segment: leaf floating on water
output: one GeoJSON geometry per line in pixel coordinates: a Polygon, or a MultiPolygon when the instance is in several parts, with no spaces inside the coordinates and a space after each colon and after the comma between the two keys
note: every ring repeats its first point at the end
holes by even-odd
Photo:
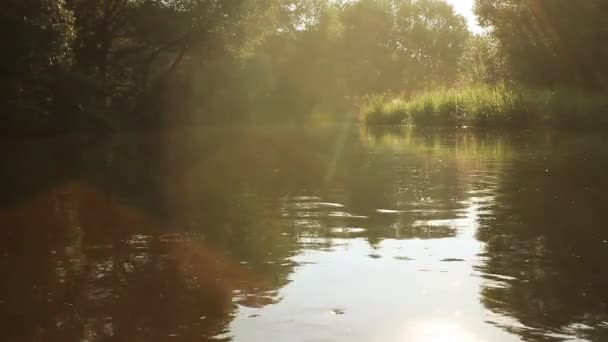
{"type": "Polygon", "coordinates": [[[317,205],[321,207],[327,207],[342,208],[345,206],[343,205],[338,203],[326,202],[318,202],[317,205]]]}
{"type": "Polygon", "coordinates": [[[383,209],[376,209],[377,214],[378,213],[389,214],[395,214],[401,213],[405,212],[401,210],[383,209]]]}
{"type": "Polygon", "coordinates": [[[292,200],[297,201],[317,201],[321,199],[320,197],[316,196],[296,196],[292,197],[292,200]]]}
{"type": "Polygon", "coordinates": [[[445,258],[440,261],[442,262],[462,262],[466,261],[464,259],[456,258],[445,258]]]}
{"type": "Polygon", "coordinates": [[[366,228],[354,227],[333,227],[335,228],[331,228],[328,230],[330,234],[337,235],[348,235],[361,234],[366,232],[366,228]]]}
{"type": "Polygon", "coordinates": [[[344,309],[339,308],[335,308],[331,310],[330,309],[330,313],[333,315],[343,315],[345,313],[344,309]]]}
{"type": "Polygon", "coordinates": [[[295,262],[294,266],[299,266],[310,265],[314,265],[318,264],[318,262],[310,261],[298,261],[300,262],[295,262]]]}
{"type": "Polygon", "coordinates": [[[414,261],[415,259],[409,257],[403,256],[396,256],[395,259],[405,261],[414,261]]]}
{"type": "Polygon", "coordinates": [[[367,219],[368,217],[369,216],[357,215],[353,215],[349,213],[336,211],[328,214],[329,217],[341,217],[348,218],[363,219],[367,219]]]}

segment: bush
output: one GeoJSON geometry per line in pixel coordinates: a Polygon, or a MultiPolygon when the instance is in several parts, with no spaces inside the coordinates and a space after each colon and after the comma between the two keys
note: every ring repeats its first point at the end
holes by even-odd
{"type": "Polygon", "coordinates": [[[396,125],[408,123],[410,120],[410,116],[407,110],[407,103],[400,99],[395,99],[389,100],[385,95],[379,95],[368,98],[367,102],[362,109],[362,116],[366,123],[372,125],[396,125]]]}
{"type": "Polygon", "coordinates": [[[364,122],[369,125],[391,125],[409,123],[416,125],[473,126],[529,127],[543,123],[559,126],[586,125],[608,124],[608,99],[604,94],[581,90],[564,89],[550,90],[533,90],[525,88],[508,88],[504,86],[489,87],[485,86],[471,86],[462,88],[434,90],[413,97],[407,101],[400,99],[388,99],[384,97],[374,97],[364,108],[362,112],[364,122]]]}

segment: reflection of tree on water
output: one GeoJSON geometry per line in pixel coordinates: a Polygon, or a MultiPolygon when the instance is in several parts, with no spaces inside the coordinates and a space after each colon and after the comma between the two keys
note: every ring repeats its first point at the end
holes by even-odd
{"type": "Polygon", "coordinates": [[[465,217],[470,195],[468,192],[478,187],[480,182],[495,182],[489,176],[496,172],[485,163],[496,159],[501,160],[506,156],[501,135],[489,136],[469,131],[449,130],[418,130],[409,128],[393,129],[388,130],[380,129],[361,133],[363,143],[370,154],[365,157],[366,164],[352,170],[348,182],[350,191],[349,204],[359,212],[370,217],[367,223],[369,242],[374,243],[386,238],[409,239],[433,239],[454,237],[457,233],[457,228],[465,217]],[[480,175],[476,177],[468,176],[474,170],[480,170],[480,175]]]}
{"type": "Polygon", "coordinates": [[[477,236],[486,243],[483,262],[480,268],[487,280],[481,294],[484,304],[493,311],[515,318],[524,325],[520,328],[507,328],[520,334],[527,341],[560,339],[559,332],[599,341],[608,338],[608,274],[605,270],[605,262],[608,258],[608,234],[603,221],[608,208],[604,197],[608,189],[605,172],[608,161],[604,152],[605,139],[592,136],[585,139],[574,139],[558,135],[547,144],[535,147],[533,156],[522,150],[522,155],[527,155],[505,171],[504,182],[490,214],[486,216],[477,236]]]}
{"type": "Polygon", "coordinates": [[[258,307],[277,301],[276,289],[284,285],[294,264],[287,261],[293,247],[276,220],[258,218],[267,216],[269,201],[258,201],[255,195],[246,196],[239,187],[244,186],[218,171],[196,167],[200,164],[186,155],[184,162],[193,162],[193,167],[176,161],[170,170],[160,169],[165,163],[158,154],[158,144],[152,148],[119,144],[99,159],[89,156],[82,168],[83,178],[90,181],[65,182],[0,210],[0,219],[3,223],[1,272],[6,280],[0,287],[0,308],[6,321],[15,323],[1,333],[10,341],[87,339],[93,341],[109,340],[112,336],[127,341],[163,341],[172,336],[188,340],[214,336],[223,331],[236,310],[236,304],[258,307]],[[172,170],[171,178],[162,176],[172,170]],[[214,184],[208,177],[216,177],[214,184]]]}
{"type": "Polygon", "coordinates": [[[237,290],[246,297],[261,297],[283,283],[285,271],[275,268],[269,273],[263,273],[254,267],[247,269],[234,260],[224,251],[208,247],[207,242],[197,239],[196,233],[161,233],[165,226],[80,184],[74,183],[49,191],[18,208],[1,211],[2,222],[11,228],[5,249],[6,256],[2,271],[6,277],[2,297],[5,316],[25,323],[14,325],[8,336],[15,340],[69,340],[78,336],[92,340],[102,340],[116,335],[127,340],[163,340],[171,335],[194,338],[214,335],[222,331],[234,311],[233,292],[237,290]],[[132,234],[132,230],[140,230],[139,234],[132,234]],[[269,279],[268,275],[281,279],[269,279]]]}
{"type": "Polygon", "coordinates": [[[78,338],[101,341],[119,337],[129,341],[165,341],[169,336],[189,340],[221,334],[236,314],[237,305],[260,307],[280,301],[279,290],[297,265],[291,258],[304,249],[331,249],[335,240],[360,238],[375,246],[384,239],[435,239],[455,236],[467,222],[466,216],[472,197],[482,197],[500,181],[502,189],[478,236],[487,243],[487,261],[481,268],[483,273],[498,280],[484,288],[484,301],[494,310],[516,318],[539,331],[558,330],[575,321],[598,325],[603,319],[601,270],[594,273],[584,267],[599,268],[604,257],[597,220],[602,205],[600,165],[593,168],[584,155],[546,151],[555,161],[539,159],[536,163],[510,158],[508,136],[478,134],[467,130],[442,132],[409,130],[386,134],[347,134],[342,148],[337,153],[335,129],[283,130],[263,128],[141,135],[119,135],[77,156],[76,162],[58,162],[53,158],[41,158],[39,167],[22,169],[43,170],[51,163],[57,163],[49,176],[31,171],[4,175],[3,182],[13,182],[19,196],[4,195],[0,221],[9,228],[0,231],[1,275],[14,275],[0,285],[0,309],[7,322],[19,322],[2,332],[6,340],[67,340],[78,338]],[[501,177],[496,176],[507,161],[513,161],[501,177]],[[588,194],[581,181],[596,186],[588,194]],[[570,208],[565,198],[579,198],[570,208]],[[18,186],[31,181],[38,187],[18,186]],[[558,197],[550,202],[543,194],[558,197]],[[570,258],[575,251],[582,261],[570,258]],[[574,236],[568,225],[578,227],[574,236]],[[528,308],[533,302],[537,311],[528,308]],[[538,213],[555,212],[553,216],[538,213]]]}
{"type": "MultiPolygon", "coordinates": [[[[373,244],[385,238],[433,238],[453,235],[455,230],[414,224],[421,220],[453,218],[464,195],[458,179],[450,175],[460,166],[439,161],[434,151],[424,158],[373,151],[360,144],[357,136],[348,132],[343,150],[335,152],[336,138],[333,130],[283,132],[274,129],[236,130],[139,135],[120,135],[91,150],[80,151],[72,141],[73,155],[58,159],[23,156],[23,160],[38,160],[39,166],[22,168],[30,171],[4,176],[3,182],[12,183],[18,200],[13,201],[5,194],[5,208],[0,213],[2,221],[9,229],[3,230],[3,275],[14,275],[0,287],[3,315],[21,323],[2,333],[14,340],[87,338],[93,341],[118,336],[127,340],[163,340],[170,335],[185,337],[212,336],[223,331],[235,312],[235,303],[253,307],[263,306],[278,300],[277,289],[284,285],[295,264],[289,259],[302,248],[324,248],[317,239],[306,243],[308,237],[364,237],[373,244]],[[377,209],[405,209],[409,212],[382,213],[377,209]],[[330,163],[336,163],[331,178],[326,177],[330,163]],[[449,210],[454,214],[443,217],[434,212],[449,210]],[[58,172],[40,175],[35,171],[48,169],[58,172]],[[440,201],[421,201],[421,197],[432,197],[440,201]],[[37,188],[26,189],[29,183],[38,184],[37,188]]],[[[414,143],[407,148],[426,146],[414,143]]],[[[56,150],[66,151],[60,143],[56,150]]],[[[42,151],[40,155],[55,155],[42,151]]]]}

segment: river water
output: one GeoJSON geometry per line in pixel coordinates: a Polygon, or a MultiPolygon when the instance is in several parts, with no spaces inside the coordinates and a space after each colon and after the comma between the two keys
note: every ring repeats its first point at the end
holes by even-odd
{"type": "Polygon", "coordinates": [[[116,134],[97,141],[77,137],[25,140],[5,139],[1,145],[0,187],[0,340],[8,342],[37,341],[433,341],[608,341],[608,200],[608,136],[599,133],[517,132],[413,129],[371,130],[349,125],[314,127],[263,126],[255,127],[188,129],[157,132],[116,134]]]}

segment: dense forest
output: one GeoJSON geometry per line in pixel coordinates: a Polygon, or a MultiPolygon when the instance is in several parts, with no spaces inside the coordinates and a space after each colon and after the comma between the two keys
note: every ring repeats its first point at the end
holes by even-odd
{"type": "Polygon", "coordinates": [[[525,112],[538,101],[522,100],[522,91],[508,93],[515,88],[542,90],[543,94],[530,93],[529,98],[549,97],[552,107],[561,109],[564,95],[598,113],[606,108],[602,93],[608,85],[608,2],[597,0],[578,2],[563,0],[477,0],[475,10],[484,32],[476,34],[469,32],[464,18],[456,13],[448,3],[440,0],[371,0],[349,1],[301,0],[8,0],[1,15],[0,27],[6,46],[0,60],[0,98],[4,117],[2,128],[6,131],[51,131],[127,128],[185,124],[326,119],[343,119],[357,111],[356,107],[375,95],[398,97],[405,102],[424,92],[467,87],[492,87],[488,96],[504,104],[499,109],[478,105],[473,109],[457,103],[444,109],[431,109],[426,100],[417,112],[413,104],[393,107],[413,115],[419,112],[440,112],[479,111],[486,117],[491,110],[525,112]]]}

